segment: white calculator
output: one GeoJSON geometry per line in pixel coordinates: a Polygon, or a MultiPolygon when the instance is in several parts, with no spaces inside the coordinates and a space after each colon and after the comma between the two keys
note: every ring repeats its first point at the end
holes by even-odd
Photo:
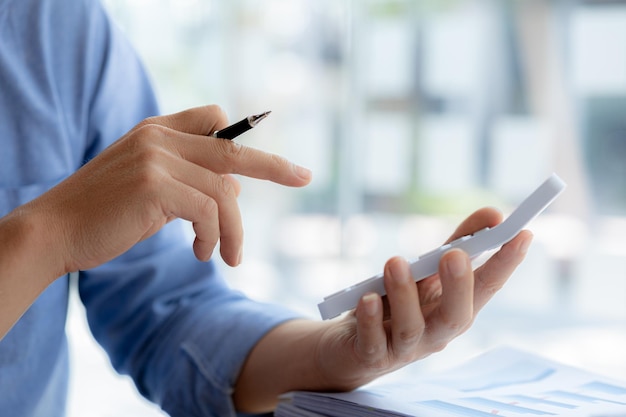
{"type": "MultiPolygon", "coordinates": [[[[484,252],[498,247],[510,241],[532,220],[554,201],[567,185],[555,174],[553,174],[531,194],[500,224],[492,228],[485,228],[471,235],[467,235],[427,253],[410,262],[410,269],[413,277],[416,282],[434,274],[438,271],[438,267],[441,256],[446,252],[454,248],[460,249],[466,252],[471,258],[475,258],[484,252]]],[[[323,320],[330,319],[356,307],[362,296],[370,292],[375,292],[382,296],[386,294],[383,281],[382,273],[324,298],[323,302],[317,304],[323,320]]]]}

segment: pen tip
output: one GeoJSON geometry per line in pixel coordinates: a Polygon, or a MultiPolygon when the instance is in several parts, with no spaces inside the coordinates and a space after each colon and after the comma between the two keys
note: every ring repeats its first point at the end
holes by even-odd
{"type": "Polygon", "coordinates": [[[249,120],[249,121],[253,127],[254,126],[267,117],[271,112],[272,111],[267,111],[250,117],[249,120]]]}

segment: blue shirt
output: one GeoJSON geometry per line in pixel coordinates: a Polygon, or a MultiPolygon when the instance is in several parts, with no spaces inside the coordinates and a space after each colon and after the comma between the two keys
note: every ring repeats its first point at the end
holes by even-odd
{"type": "MultiPolygon", "coordinates": [[[[135,53],[96,0],[0,0],[0,216],[36,197],[71,174],[141,120],[158,112],[155,98],[147,77],[135,53]]],[[[141,393],[173,416],[227,416],[235,414],[231,398],[233,387],[244,360],[252,347],[269,329],[294,316],[278,307],[254,302],[228,288],[212,262],[202,263],[196,260],[180,223],[174,221],[153,237],[137,245],[125,254],[100,267],[79,273],[80,297],[86,308],[90,327],[95,337],[108,353],[115,369],[132,377],[141,393]]],[[[68,349],[64,331],[69,289],[67,277],[61,277],[49,286],[0,343],[0,415],[14,417],[59,416],[64,415],[68,377],[68,349]]]]}

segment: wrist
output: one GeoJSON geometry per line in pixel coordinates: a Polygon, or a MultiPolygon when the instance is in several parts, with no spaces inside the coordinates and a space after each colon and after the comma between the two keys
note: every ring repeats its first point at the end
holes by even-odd
{"type": "Polygon", "coordinates": [[[0,219],[0,233],[3,237],[2,248],[3,255],[0,260],[3,266],[8,262],[14,274],[22,276],[29,280],[31,285],[46,287],[57,278],[69,272],[65,267],[66,263],[61,255],[61,245],[58,244],[54,230],[56,223],[53,219],[49,219],[43,212],[32,208],[28,204],[16,209],[4,218],[0,219]]]}
{"type": "Polygon", "coordinates": [[[318,342],[321,338],[327,323],[303,320],[292,320],[278,326],[265,335],[257,344],[249,355],[238,379],[233,397],[236,407],[239,411],[256,413],[269,411],[274,408],[280,395],[286,392],[296,390],[320,390],[328,387],[320,372],[317,359],[318,342]]]}
{"type": "Polygon", "coordinates": [[[27,211],[18,208],[0,220],[0,285],[0,340],[5,335],[46,288],[58,277],[64,274],[63,268],[56,261],[56,257],[53,248],[46,243],[47,233],[45,223],[41,223],[39,217],[29,215],[27,211]]]}

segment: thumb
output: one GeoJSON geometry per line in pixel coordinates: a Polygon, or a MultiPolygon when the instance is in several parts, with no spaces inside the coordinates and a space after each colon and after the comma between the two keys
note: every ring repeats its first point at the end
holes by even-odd
{"type": "Polygon", "coordinates": [[[228,119],[224,111],[217,105],[207,105],[193,108],[169,115],[159,116],[146,119],[142,124],[156,124],[181,132],[199,135],[208,135],[227,126],[228,124],[228,119]]]}

